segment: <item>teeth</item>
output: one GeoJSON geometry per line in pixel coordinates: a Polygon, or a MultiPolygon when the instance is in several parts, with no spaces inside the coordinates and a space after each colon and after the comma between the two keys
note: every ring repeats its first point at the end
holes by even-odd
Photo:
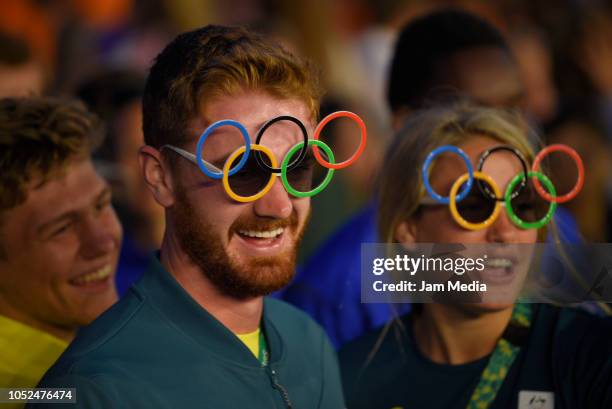
{"type": "Polygon", "coordinates": [[[278,236],[284,232],[284,228],[278,228],[278,229],[267,231],[255,231],[239,230],[240,234],[245,236],[259,238],[274,238],[278,236]]]}
{"type": "Polygon", "coordinates": [[[84,275],[80,276],[77,278],[71,280],[72,283],[77,284],[85,284],[94,281],[98,281],[106,278],[110,275],[112,271],[112,267],[109,265],[101,268],[94,272],[84,275]]]}
{"type": "Polygon", "coordinates": [[[512,267],[514,263],[510,259],[502,258],[489,258],[487,262],[487,266],[492,267],[501,268],[505,268],[512,267]]]}

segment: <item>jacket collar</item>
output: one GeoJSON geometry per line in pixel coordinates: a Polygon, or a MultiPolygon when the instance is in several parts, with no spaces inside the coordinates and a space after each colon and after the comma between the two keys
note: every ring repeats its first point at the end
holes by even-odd
{"type": "MultiPolygon", "coordinates": [[[[143,277],[132,289],[156,310],[168,319],[173,326],[205,348],[222,359],[243,366],[259,368],[260,363],[243,343],[226,327],[193,299],[168,271],[162,266],[156,253],[152,258],[146,272],[143,277]]],[[[264,298],[262,326],[270,353],[270,364],[274,365],[284,359],[283,341],[281,335],[272,321],[270,314],[271,307],[268,299],[264,298]]]]}

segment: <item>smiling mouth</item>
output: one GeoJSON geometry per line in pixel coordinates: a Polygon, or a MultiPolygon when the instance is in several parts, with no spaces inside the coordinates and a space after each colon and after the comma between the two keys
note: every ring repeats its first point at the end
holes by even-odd
{"type": "Polygon", "coordinates": [[[480,272],[482,279],[488,284],[499,285],[511,283],[514,279],[516,274],[517,261],[513,258],[499,257],[489,257],[486,261],[484,270],[480,272]]]}
{"type": "Polygon", "coordinates": [[[485,265],[489,267],[496,268],[502,268],[506,269],[511,268],[515,265],[514,261],[508,258],[490,258],[486,264],[485,265]]]}
{"type": "Polygon", "coordinates": [[[269,251],[280,248],[286,241],[284,239],[287,234],[288,230],[286,227],[281,227],[277,228],[264,230],[255,230],[237,229],[236,234],[241,240],[241,242],[245,243],[249,248],[258,252],[265,251],[269,251]]]}
{"type": "Polygon", "coordinates": [[[258,231],[252,230],[239,230],[238,233],[243,236],[250,238],[274,239],[280,236],[284,232],[285,228],[278,228],[273,230],[258,231]]]}
{"type": "Polygon", "coordinates": [[[89,273],[83,274],[68,281],[75,286],[88,286],[97,284],[105,282],[111,275],[113,271],[112,265],[109,264],[89,273]]]}

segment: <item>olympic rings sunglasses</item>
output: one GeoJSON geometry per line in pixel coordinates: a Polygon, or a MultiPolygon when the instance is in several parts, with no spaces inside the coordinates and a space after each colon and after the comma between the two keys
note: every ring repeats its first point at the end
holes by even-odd
{"type": "Polygon", "coordinates": [[[438,205],[448,205],[454,220],[461,226],[469,230],[480,230],[493,224],[499,216],[502,206],[505,207],[511,221],[521,229],[538,229],[550,222],[558,204],[572,200],[580,191],[584,183],[584,166],[582,160],[576,151],[567,145],[555,144],[542,149],[535,157],[531,170],[528,170],[527,163],[521,152],[510,146],[502,145],[487,150],[481,154],[478,163],[478,170],[474,171],[467,155],[460,148],[450,145],[446,145],[433,150],[427,157],[422,168],[422,175],[425,188],[430,197],[421,200],[420,204],[425,206],[438,205]],[[468,171],[457,179],[452,186],[448,197],[443,197],[434,191],[429,182],[428,175],[431,164],[436,157],[445,152],[450,152],[459,155],[465,163],[468,171]],[[557,196],[555,187],[548,177],[539,171],[543,158],[553,152],[562,152],[568,154],[576,164],[578,172],[577,182],[570,192],[561,196],[557,196]],[[486,159],[493,153],[502,150],[514,154],[521,163],[523,170],[511,179],[503,195],[493,179],[482,171],[486,159]]]}
{"type": "Polygon", "coordinates": [[[307,130],[301,121],[291,116],[279,116],[265,123],[259,130],[255,139],[255,144],[251,144],[248,132],[242,124],[233,120],[224,120],[213,123],[203,132],[198,141],[195,154],[172,145],[164,145],[159,149],[168,149],[176,153],[198,166],[205,175],[213,179],[221,180],[226,193],[234,200],[243,203],[258,200],[272,188],[277,176],[281,176],[281,181],[288,193],[296,197],[311,197],[321,192],[330,183],[335,171],[348,166],[355,162],[364,151],[367,137],[366,126],[359,116],[349,111],[337,111],[325,117],[315,128],[313,139],[308,139],[307,130]],[[334,155],[330,147],[319,139],[322,130],[330,121],[341,117],[346,117],[353,120],[359,125],[361,136],[360,144],[356,152],[349,159],[336,164],[334,155]],[[233,126],[239,130],[244,140],[245,144],[234,151],[226,160],[222,169],[204,160],[202,154],[204,142],[213,131],[222,126],[233,126]],[[289,121],[294,123],[301,129],[303,140],[289,150],[278,168],[278,162],[272,151],[260,143],[263,133],[278,121],[289,121]],[[328,170],[320,185],[313,188],[313,174],[315,161],[328,170]]]}

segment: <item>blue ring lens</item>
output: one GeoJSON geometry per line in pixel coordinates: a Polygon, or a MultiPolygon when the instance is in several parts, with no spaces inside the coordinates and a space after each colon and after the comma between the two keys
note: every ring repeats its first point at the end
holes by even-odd
{"type": "Polygon", "coordinates": [[[422,167],[422,175],[424,186],[430,196],[437,201],[444,204],[449,204],[450,200],[448,196],[444,197],[435,192],[429,182],[428,170],[431,164],[436,157],[443,153],[448,152],[454,153],[460,156],[465,162],[469,176],[467,182],[457,196],[455,201],[459,202],[465,198],[469,193],[474,182],[473,168],[470,160],[463,150],[453,145],[444,145],[435,149],[429,153],[422,167]]]}
{"type": "Polygon", "coordinates": [[[239,130],[245,142],[245,151],[241,159],[236,166],[229,170],[228,176],[231,176],[241,170],[246,163],[251,149],[250,137],[245,127],[239,122],[232,120],[221,120],[212,124],[203,132],[198,141],[196,149],[196,157],[197,163],[201,171],[210,178],[221,180],[224,174],[220,172],[213,172],[207,169],[202,159],[202,151],[204,143],[208,136],[217,128],[223,126],[233,126],[239,130]]]}

